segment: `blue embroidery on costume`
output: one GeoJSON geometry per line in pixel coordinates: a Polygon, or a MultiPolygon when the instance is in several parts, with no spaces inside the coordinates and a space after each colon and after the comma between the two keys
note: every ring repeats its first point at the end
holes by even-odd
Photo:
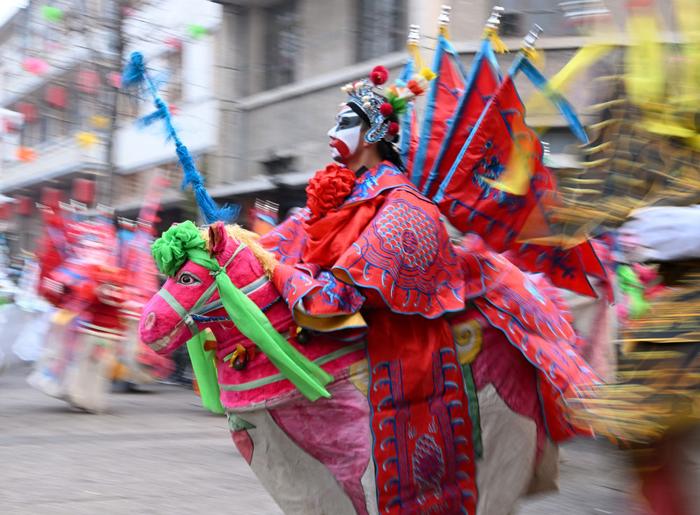
{"type": "Polygon", "coordinates": [[[372,169],[365,172],[359,179],[349,197],[345,200],[344,204],[347,204],[363,200],[367,200],[372,198],[384,190],[401,186],[409,187],[415,190],[415,186],[412,185],[408,179],[400,184],[393,183],[387,184],[382,184],[381,178],[399,176],[405,178],[404,174],[395,166],[384,163],[372,169]]]}
{"type": "Polygon", "coordinates": [[[293,216],[288,219],[261,238],[261,244],[269,251],[273,253],[282,264],[297,264],[301,259],[306,240],[306,233],[303,227],[303,222],[311,216],[308,208],[304,208],[300,213],[293,216]]]}
{"type": "Polygon", "coordinates": [[[338,307],[343,312],[352,312],[357,310],[362,305],[363,299],[356,289],[338,281],[332,273],[325,271],[319,275],[317,279],[324,284],[321,289],[320,294],[322,299],[330,305],[338,307]]]}

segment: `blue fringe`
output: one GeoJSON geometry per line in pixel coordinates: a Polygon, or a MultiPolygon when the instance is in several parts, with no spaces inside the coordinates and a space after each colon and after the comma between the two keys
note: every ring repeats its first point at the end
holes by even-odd
{"type": "Polygon", "coordinates": [[[151,125],[157,121],[161,120],[165,118],[164,114],[159,110],[157,110],[137,120],[137,125],[141,128],[145,128],[151,125]]]}
{"type": "Polygon", "coordinates": [[[209,224],[219,221],[229,222],[235,220],[240,212],[240,206],[230,205],[218,206],[204,186],[204,179],[197,169],[193,159],[187,147],[182,143],[172,122],[171,114],[167,105],[159,95],[156,83],[148,74],[143,56],[140,52],[133,52],[122,74],[122,86],[126,88],[141,87],[146,87],[152,96],[156,111],[140,119],[139,124],[143,126],[149,125],[159,120],[164,120],[167,138],[174,141],[178,158],[184,173],[182,184],[182,189],[191,187],[205,223],[209,224]]]}

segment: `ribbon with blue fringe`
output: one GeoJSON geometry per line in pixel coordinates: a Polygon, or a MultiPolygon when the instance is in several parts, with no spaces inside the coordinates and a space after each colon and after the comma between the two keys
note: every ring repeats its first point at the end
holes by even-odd
{"type": "Polygon", "coordinates": [[[157,85],[148,73],[143,55],[139,52],[133,52],[122,73],[122,88],[144,88],[148,90],[157,110],[139,120],[142,125],[149,125],[159,120],[164,122],[168,140],[174,141],[177,155],[184,174],[182,189],[190,185],[201,213],[206,223],[210,224],[216,221],[232,221],[236,219],[240,210],[240,206],[232,205],[218,206],[204,186],[204,179],[197,169],[190,152],[180,139],[172,121],[170,110],[158,93],[157,85]]]}

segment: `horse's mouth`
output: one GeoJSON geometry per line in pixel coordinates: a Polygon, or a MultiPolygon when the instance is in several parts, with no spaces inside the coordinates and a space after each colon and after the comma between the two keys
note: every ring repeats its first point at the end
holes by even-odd
{"type": "Polygon", "coordinates": [[[177,337],[183,326],[184,322],[180,321],[169,333],[162,337],[154,341],[146,344],[150,347],[155,351],[158,352],[166,348],[177,337]]]}

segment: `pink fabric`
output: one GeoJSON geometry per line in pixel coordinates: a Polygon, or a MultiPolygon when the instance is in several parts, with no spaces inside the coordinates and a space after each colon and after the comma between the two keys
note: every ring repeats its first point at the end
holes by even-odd
{"type": "Polygon", "coordinates": [[[361,479],[368,465],[370,457],[369,409],[366,398],[349,382],[343,381],[332,389],[332,399],[321,399],[313,404],[301,399],[286,404],[269,412],[277,424],[297,445],[325,465],[340,484],[350,498],[358,514],[367,514],[366,505],[361,479]]]}
{"type": "Polygon", "coordinates": [[[472,365],[472,371],[477,391],[483,389],[487,384],[492,384],[500,396],[511,410],[534,421],[537,427],[537,443],[538,455],[543,449],[547,434],[541,410],[537,387],[536,369],[523,357],[521,352],[511,344],[500,331],[492,326],[479,314],[474,311],[473,318],[479,320],[482,332],[482,348],[472,365]]]}
{"type": "Polygon", "coordinates": [[[242,430],[232,431],[231,434],[234,444],[249,465],[253,462],[252,461],[254,450],[254,443],[246,429],[240,429],[242,430]]]}

